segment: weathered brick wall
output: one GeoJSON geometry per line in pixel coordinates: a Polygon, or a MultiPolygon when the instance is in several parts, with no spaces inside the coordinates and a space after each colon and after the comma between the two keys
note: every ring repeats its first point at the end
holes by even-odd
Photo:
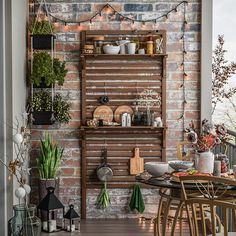
{"type": "MultiPolygon", "coordinates": [[[[57,23],[55,24],[58,31],[56,47],[58,57],[66,61],[66,66],[69,71],[64,85],[57,89],[65,96],[67,96],[71,104],[71,113],[72,119],[69,124],[60,126],[41,127],[37,126],[32,128],[32,142],[34,149],[32,152],[32,163],[35,163],[34,159],[38,152],[37,148],[39,139],[46,130],[55,137],[60,145],[65,148],[61,169],[60,196],[64,204],[68,204],[68,199],[74,199],[76,203],[80,204],[80,178],[81,174],[80,157],[80,143],[78,137],[80,122],[80,80],[78,71],[79,63],[79,50],[80,46],[79,37],[79,30],[92,29],[128,29],[132,28],[143,29],[163,29],[167,30],[167,51],[168,55],[167,70],[167,123],[168,127],[167,136],[167,157],[170,159],[176,157],[176,142],[182,139],[182,122],[177,122],[177,118],[182,114],[183,93],[181,88],[182,80],[182,71],[181,67],[182,59],[182,39],[181,41],[183,18],[183,7],[179,7],[179,12],[171,14],[167,20],[161,20],[156,24],[149,23],[144,26],[137,24],[132,25],[128,22],[119,23],[113,15],[105,15],[102,20],[95,20],[91,25],[88,23],[81,26],[74,24],[65,25],[57,23]]],[[[188,76],[186,80],[186,96],[188,102],[186,106],[186,125],[192,120],[199,121],[200,93],[199,89],[200,81],[200,17],[201,11],[200,0],[189,0],[186,14],[188,22],[186,36],[186,47],[187,51],[186,60],[186,69],[188,76]]],[[[168,11],[181,1],[179,0],[158,0],[160,1],[148,0],[143,1],[137,0],[121,0],[109,2],[117,10],[128,15],[133,15],[139,19],[148,19],[168,11]]],[[[130,197],[130,190],[120,189],[110,190],[111,200],[111,207],[104,211],[98,210],[94,204],[99,191],[95,190],[88,190],[88,217],[134,217],[138,215],[129,213],[128,204],[130,197]]],[[[85,19],[89,17],[102,7],[106,2],[88,0],[84,2],[73,0],[48,0],[50,11],[56,16],[70,20],[74,20],[85,19]]],[[[157,190],[145,190],[143,192],[145,197],[146,207],[146,213],[154,213],[156,208],[157,190]]],[[[34,168],[34,173],[31,178],[33,188],[32,201],[37,201],[37,194],[36,181],[37,173],[34,168]]],[[[33,9],[31,5],[30,9],[31,13],[33,9]]]]}

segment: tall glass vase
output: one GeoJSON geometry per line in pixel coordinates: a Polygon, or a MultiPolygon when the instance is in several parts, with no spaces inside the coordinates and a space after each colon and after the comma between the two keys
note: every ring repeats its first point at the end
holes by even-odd
{"type": "Polygon", "coordinates": [[[8,236],[40,236],[41,232],[41,223],[40,219],[36,216],[35,215],[36,206],[32,204],[27,205],[23,204],[19,204],[14,206],[13,205],[14,215],[8,222],[8,236]]]}

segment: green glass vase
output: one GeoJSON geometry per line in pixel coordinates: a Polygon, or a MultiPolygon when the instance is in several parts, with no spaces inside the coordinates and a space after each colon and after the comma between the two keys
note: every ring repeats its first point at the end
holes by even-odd
{"type": "Polygon", "coordinates": [[[19,204],[14,206],[13,205],[14,215],[8,222],[8,236],[40,236],[41,232],[41,222],[39,218],[35,215],[36,207],[35,205],[31,204],[27,205],[23,204],[19,204]]]}

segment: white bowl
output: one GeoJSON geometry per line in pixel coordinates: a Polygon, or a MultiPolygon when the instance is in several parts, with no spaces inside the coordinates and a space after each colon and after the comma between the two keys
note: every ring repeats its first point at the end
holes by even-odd
{"type": "Polygon", "coordinates": [[[106,45],[104,47],[103,45],[103,50],[105,54],[118,54],[120,50],[120,46],[106,45]]]}
{"type": "Polygon", "coordinates": [[[168,162],[170,167],[176,171],[186,170],[192,167],[193,167],[194,163],[195,162],[190,161],[174,160],[172,161],[170,161],[168,162]]]}
{"type": "Polygon", "coordinates": [[[167,171],[168,173],[168,165],[169,167],[168,163],[160,162],[146,162],[144,167],[147,172],[148,170],[148,173],[155,177],[158,177],[164,175],[167,171]]]}

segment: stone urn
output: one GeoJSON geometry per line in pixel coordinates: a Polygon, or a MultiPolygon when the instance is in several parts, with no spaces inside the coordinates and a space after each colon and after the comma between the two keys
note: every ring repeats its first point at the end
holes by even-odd
{"type": "Polygon", "coordinates": [[[214,169],[214,163],[215,157],[213,153],[209,150],[207,151],[202,151],[204,152],[197,151],[195,154],[194,163],[195,161],[195,167],[199,172],[204,173],[213,173],[214,169]]]}

